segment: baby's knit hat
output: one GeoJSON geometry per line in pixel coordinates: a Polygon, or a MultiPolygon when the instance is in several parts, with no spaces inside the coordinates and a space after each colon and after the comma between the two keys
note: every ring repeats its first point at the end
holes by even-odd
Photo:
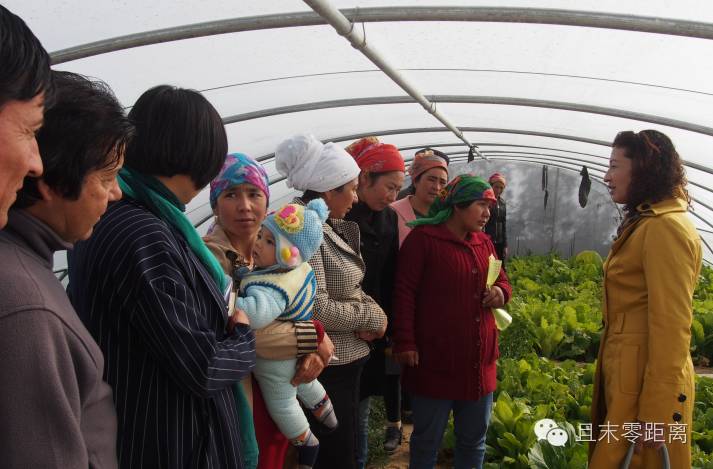
{"type": "Polygon", "coordinates": [[[276,256],[278,265],[284,268],[292,269],[304,262],[308,261],[319,248],[323,239],[323,232],[322,225],[327,219],[329,211],[327,205],[320,197],[311,201],[305,206],[292,203],[283,206],[266,217],[263,226],[271,231],[276,240],[276,256]]]}

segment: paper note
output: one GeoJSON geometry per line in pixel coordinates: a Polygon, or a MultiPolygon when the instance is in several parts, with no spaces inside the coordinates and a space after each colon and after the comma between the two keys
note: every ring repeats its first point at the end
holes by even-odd
{"type": "Polygon", "coordinates": [[[489,258],[489,264],[487,277],[486,282],[486,288],[490,289],[494,284],[498,277],[502,267],[502,261],[497,259],[491,254],[489,258]]]}
{"type": "MultiPolygon", "coordinates": [[[[488,272],[486,282],[486,288],[491,289],[498,277],[502,267],[502,261],[497,259],[491,254],[489,260],[488,272]]],[[[499,308],[493,308],[492,311],[497,327],[501,331],[507,328],[512,322],[512,317],[505,309],[499,308]]]]}

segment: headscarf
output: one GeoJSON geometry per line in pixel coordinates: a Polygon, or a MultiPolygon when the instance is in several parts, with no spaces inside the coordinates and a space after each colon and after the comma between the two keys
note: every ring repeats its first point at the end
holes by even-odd
{"type": "Polygon", "coordinates": [[[488,181],[491,185],[495,183],[495,182],[499,182],[503,184],[504,187],[506,185],[506,181],[504,176],[497,172],[493,174],[492,174],[489,179],[488,181]]]}
{"type": "Polygon", "coordinates": [[[227,189],[240,184],[249,183],[259,188],[265,195],[269,202],[269,180],[266,172],[262,165],[252,158],[241,153],[228,154],[222,167],[218,175],[210,184],[210,205],[214,209],[221,193],[227,189]]]}
{"type": "Polygon", "coordinates": [[[360,169],[372,173],[382,173],[394,171],[406,172],[403,158],[395,145],[380,143],[377,137],[366,137],[352,143],[346,147],[346,151],[353,156],[360,169]]]}
{"type": "Polygon", "coordinates": [[[443,223],[450,218],[453,212],[453,208],[456,204],[478,200],[487,200],[495,204],[497,201],[491,186],[483,178],[468,174],[458,176],[448,183],[435,200],[430,207],[427,217],[421,218],[412,221],[406,224],[411,227],[415,227],[421,225],[435,225],[443,223]]]}
{"type": "Polygon", "coordinates": [[[360,168],[351,156],[342,148],[331,142],[324,144],[311,135],[305,134],[291,137],[280,144],[275,153],[276,167],[279,173],[287,178],[287,186],[302,191],[310,190],[320,193],[335,189],[358,177],[360,168]]]}
{"type": "Polygon", "coordinates": [[[430,149],[419,151],[414,157],[414,159],[409,169],[409,173],[412,181],[418,178],[420,175],[429,170],[436,167],[443,168],[448,174],[448,162],[430,149]]]}

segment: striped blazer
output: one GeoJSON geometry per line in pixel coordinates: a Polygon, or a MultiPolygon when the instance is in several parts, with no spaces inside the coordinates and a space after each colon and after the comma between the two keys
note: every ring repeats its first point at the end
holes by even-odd
{"type": "Polygon", "coordinates": [[[96,227],[90,240],[77,244],[69,257],[69,296],[77,312],[102,349],[106,362],[104,377],[113,388],[118,420],[118,457],[121,468],[242,468],[238,419],[231,386],[249,374],[255,362],[254,336],[247,326],[239,326],[231,335],[226,332],[227,308],[220,291],[179,232],[155,216],[139,203],[130,199],[124,199],[111,205],[96,227]]]}
{"type": "MultiPolygon", "coordinates": [[[[337,366],[347,364],[369,355],[370,349],[367,342],[356,337],[355,330],[377,331],[386,321],[386,315],[382,309],[362,288],[365,271],[365,265],[360,254],[360,235],[358,225],[354,222],[338,219],[330,219],[323,225],[324,239],[319,249],[309,261],[315,275],[317,286],[313,317],[321,322],[335,346],[335,351],[338,361],[333,361],[329,366],[337,366]]],[[[296,203],[304,204],[300,199],[295,199],[296,203]]]]}

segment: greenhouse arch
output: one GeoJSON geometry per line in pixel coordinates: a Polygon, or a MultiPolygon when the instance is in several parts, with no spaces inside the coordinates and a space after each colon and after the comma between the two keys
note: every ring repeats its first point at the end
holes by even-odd
{"type": "MultiPolygon", "coordinates": [[[[421,149],[435,150],[451,181],[464,173],[492,178],[492,187],[500,182],[507,203],[507,236],[503,222],[496,230],[506,242],[485,241],[464,228],[460,241],[467,244],[449,259],[443,243],[428,268],[449,280],[421,295],[422,289],[402,301],[415,311],[434,298],[444,304],[462,294],[468,300],[448,309],[440,303],[428,308],[436,319],[414,335],[428,338],[416,346],[416,361],[400,363],[399,373],[418,362],[419,347],[431,347],[431,360],[445,370],[428,384],[477,375],[479,393],[488,368],[496,382],[487,430],[487,468],[584,468],[588,464],[586,426],[602,399],[595,399],[595,384],[608,380],[606,402],[613,393],[643,396],[644,382],[673,403],[663,417],[678,423],[692,406],[692,467],[713,468],[713,2],[700,0],[7,0],[2,5],[25,20],[49,53],[53,70],[70,71],[106,82],[128,114],[144,91],[163,84],[199,91],[217,111],[212,128],[222,141],[221,119],[228,138],[228,152],[250,155],[266,170],[267,183],[258,169],[246,188],[269,199],[268,211],[300,213],[301,207],[283,206],[300,194],[277,169],[275,152],[280,143],[298,133],[345,147],[366,136],[397,147],[408,169],[421,149]],[[668,245],[654,235],[656,247],[632,262],[606,260],[645,217],[614,202],[615,187],[605,181],[614,139],[622,131],[659,130],[673,141],[683,164],[690,204],[688,216],[700,236],[703,268],[698,274],[698,242],[688,220],[659,233],[678,235],[668,245]],[[548,420],[576,443],[558,446],[537,432],[537,424],[548,420]],[[632,265],[636,278],[616,291],[615,281],[632,265]],[[436,336],[436,322],[447,323],[454,338],[436,336]],[[474,254],[474,265],[449,265],[458,256],[474,254]],[[679,361],[650,378],[657,363],[679,361]],[[432,351],[441,346],[458,350],[450,357],[432,351]]],[[[263,267],[249,242],[242,270],[237,251],[219,266],[200,237],[224,229],[216,222],[221,209],[206,187],[186,205],[171,199],[171,221],[187,216],[176,229],[186,239],[186,259],[202,257],[192,266],[212,295],[216,326],[205,335],[230,341],[240,326],[251,337],[246,324],[232,321],[241,310],[226,305],[245,295],[247,270],[263,267]]],[[[335,243],[348,245],[352,262],[362,271],[350,285],[363,294],[346,308],[361,309],[365,303],[377,305],[368,313],[392,315],[365,286],[369,230],[377,224],[371,214],[355,242],[342,232],[335,243]]],[[[70,278],[66,251],[55,252],[52,271],[69,292],[71,307],[90,329],[75,303],[80,280],[100,278],[106,291],[114,273],[84,276],[76,266],[115,265],[74,259],[70,278]]],[[[346,356],[369,343],[359,360],[375,355],[377,331],[313,325],[316,345],[326,334],[359,343],[339,350],[346,356]]],[[[305,324],[317,313],[316,292],[327,280],[326,268],[305,268],[299,293],[278,291],[291,301],[311,288],[305,324]]],[[[440,216],[451,221],[453,213],[477,207],[503,214],[484,184],[479,186],[475,203],[454,201],[440,216]]],[[[402,268],[395,253],[402,246],[395,213],[388,244],[379,238],[370,247],[390,245],[394,280],[421,270],[402,268]]],[[[289,270],[276,256],[293,256],[297,246],[275,248],[267,282],[289,270]]],[[[371,408],[371,433],[387,423],[383,404],[369,402],[360,412],[371,408]]],[[[261,213],[246,223],[254,244],[266,202],[255,213],[261,213]]],[[[329,228],[320,214],[315,225],[323,250],[329,228]]],[[[446,429],[444,446],[454,446],[457,438],[452,418],[446,429]]],[[[392,358],[415,350],[397,351],[398,340],[383,345],[392,358]]],[[[420,213],[410,206],[412,221],[430,216],[428,203],[420,213]]],[[[191,322],[202,305],[182,306],[191,322]]],[[[433,199],[450,195],[442,189],[445,180],[428,195],[433,199]]],[[[92,316],[104,297],[88,295],[92,316]]],[[[234,392],[237,381],[224,379],[220,391],[234,392]]],[[[101,349],[117,341],[92,334],[101,349]]],[[[401,184],[401,159],[389,146],[401,184]]],[[[402,310],[387,318],[403,329],[402,310]]],[[[103,352],[107,363],[130,354],[103,352]]],[[[223,146],[212,160],[215,168],[223,161],[223,146]]],[[[339,281],[353,277],[340,263],[339,281]]],[[[127,294],[114,304],[144,300],[127,294]]],[[[315,412],[330,396],[323,388],[315,412]]],[[[401,189],[413,189],[408,170],[401,189]]],[[[321,361],[326,367],[335,357],[334,349],[321,361]]],[[[668,209],[683,218],[683,204],[668,209]]],[[[302,331],[294,333],[298,358],[302,331]]],[[[111,371],[118,382],[130,374],[111,371]]],[[[49,269],[46,274],[66,300],[49,269]]],[[[393,283],[388,296],[404,286],[393,283]]],[[[90,243],[76,245],[75,256],[90,243]]],[[[389,336],[384,322],[378,332],[389,336]]]]}

